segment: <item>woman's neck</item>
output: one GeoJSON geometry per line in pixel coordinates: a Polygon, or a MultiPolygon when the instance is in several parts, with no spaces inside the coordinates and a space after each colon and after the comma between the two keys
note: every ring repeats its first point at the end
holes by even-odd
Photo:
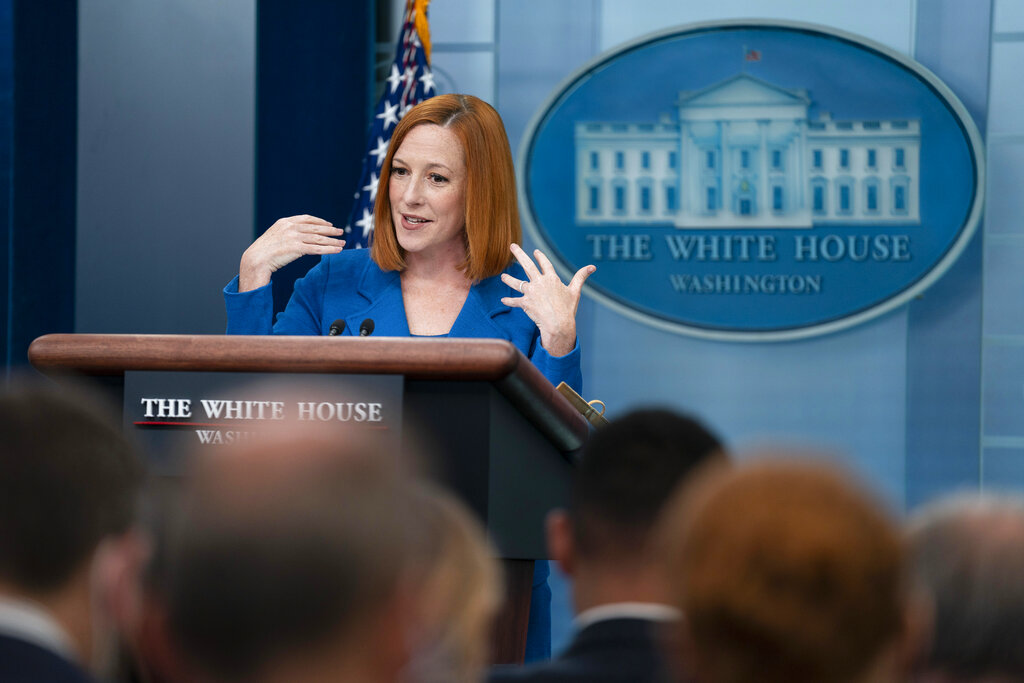
{"type": "Polygon", "coordinates": [[[461,267],[466,259],[465,249],[460,244],[460,248],[455,248],[435,251],[431,253],[405,253],[405,268],[402,272],[403,280],[442,282],[455,284],[467,279],[461,267]]]}

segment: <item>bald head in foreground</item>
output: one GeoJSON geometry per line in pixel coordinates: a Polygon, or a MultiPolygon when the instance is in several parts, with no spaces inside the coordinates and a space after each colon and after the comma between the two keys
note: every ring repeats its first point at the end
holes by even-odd
{"type": "Polygon", "coordinates": [[[674,504],[666,520],[665,539],[676,602],[685,615],[686,632],[681,656],[682,664],[699,683],[881,683],[904,681],[919,633],[908,587],[905,552],[899,531],[877,502],[841,471],[827,465],[808,462],[765,460],[745,463],[732,470],[710,473],[691,487],[674,504]]]}
{"type": "Polygon", "coordinates": [[[922,509],[912,518],[908,534],[915,573],[920,584],[933,600],[935,620],[931,645],[923,659],[918,679],[922,683],[1007,683],[1024,680],[1024,502],[1020,498],[964,495],[933,504],[922,509]]]}
{"type": "Polygon", "coordinates": [[[201,459],[168,542],[164,586],[170,642],[178,661],[169,679],[202,683],[315,683],[330,681],[389,683],[414,680],[429,683],[475,681],[486,661],[489,628],[501,595],[497,566],[480,525],[453,496],[416,478],[374,439],[332,430],[311,430],[285,424],[258,439],[201,459]]]}

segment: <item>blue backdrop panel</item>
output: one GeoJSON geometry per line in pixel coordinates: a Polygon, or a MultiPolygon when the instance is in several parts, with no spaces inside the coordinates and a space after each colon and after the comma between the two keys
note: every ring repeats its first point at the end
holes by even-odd
{"type": "MultiPolygon", "coordinates": [[[[285,0],[260,0],[257,10],[257,98],[256,201],[254,238],[266,230],[277,218],[299,214],[315,215],[343,227],[348,217],[361,168],[372,101],[372,3],[367,0],[342,3],[330,1],[296,3],[285,0]]],[[[293,282],[318,261],[317,257],[304,257],[276,273],[274,279],[275,310],[282,310],[291,293],[293,282]]]]}
{"type": "Polygon", "coordinates": [[[8,3],[13,41],[2,41],[3,46],[13,45],[13,83],[11,165],[7,245],[8,279],[6,329],[8,366],[26,365],[26,349],[34,338],[44,333],[72,331],[74,322],[75,214],[76,145],[77,133],[77,3],[73,0],[56,0],[44,3],[26,1],[8,3]]]}
{"type": "Polygon", "coordinates": [[[0,265],[0,312],[0,328],[3,332],[0,336],[0,352],[5,364],[5,377],[9,364],[8,356],[10,327],[9,282],[9,261],[10,213],[12,140],[13,68],[13,0],[0,0],[0,265]]]}
{"type": "MultiPolygon", "coordinates": [[[[982,225],[963,254],[942,278],[908,309],[907,378],[906,504],[909,508],[952,489],[979,486],[982,314],[982,225]]],[[[954,0],[941,0],[918,5],[916,58],[947,83],[968,109],[984,139],[988,105],[989,36],[991,13],[990,2],[979,2],[968,13],[954,0]]]]}

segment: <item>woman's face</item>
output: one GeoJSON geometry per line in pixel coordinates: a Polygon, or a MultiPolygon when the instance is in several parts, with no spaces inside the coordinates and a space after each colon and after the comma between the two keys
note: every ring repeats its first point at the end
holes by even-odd
{"type": "Polygon", "coordinates": [[[465,191],[467,175],[462,146],[454,134],[447,129],[433,124],[424,124],[411,128],[393,157],[388,191],[397,239],[407,258],[412,255],[432,257],[452,252],[460,261],[465,255],[465,191]]]}

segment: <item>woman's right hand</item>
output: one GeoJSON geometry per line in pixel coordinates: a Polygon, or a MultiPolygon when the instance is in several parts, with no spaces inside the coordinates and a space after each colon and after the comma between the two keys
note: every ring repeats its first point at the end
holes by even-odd
{"type": "Polygon", "coordinates": [[[334,227],[331,223],[308,214],[279,219],[244,252],[240,263],[238,292],[243,292],[262,287],[270,282],[272,273],[303,255],[321,255],[339,253],[345,244],[345,240],[339,238],[345,233],[343,229],[334,227]]]}

